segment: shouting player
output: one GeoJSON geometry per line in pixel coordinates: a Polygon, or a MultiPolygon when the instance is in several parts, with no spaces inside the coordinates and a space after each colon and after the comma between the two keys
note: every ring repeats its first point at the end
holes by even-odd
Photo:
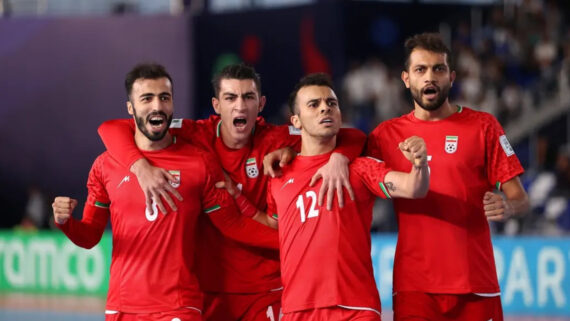
{"type": "Polygon", "coordinates": [[[393,303],[395,320],[503,320],[499,290],[488,221],[500,221],[525,212],[528,208],[528,198],[518,178],[523,170],[499,123],[492,115],[452,104],[448,100],[448,93],[456,76],[450,65],[450,52],[438,34],[426,33],[412,36],[405,42],[406,62],[401,77],[406,87],[410,89],[414,102],[414,110],[409,114],[381,123],[369,136],[368,155],[380,158],[396,170],[404,170],[409,164],[397,151],[397,141],[412,135],[422,135],[430,152],[428,158],[432,176],[429,191],[425,198],[416,200],[396,199],[394,203],[399,229],[394,266],[393,303]],[[494,187],[503,192],[505,197],[491,191],[494,187]]]}
{"type": "MultiPolygon", "coordinates": [[[[277,126],[266,123],[258,114],[264,109],[266,99],[261,93],[261,81],[253,68],[239,64],[228,66],[215,76],[212,82],[214,93],[212,104],[216,114],[207,119],[195,121],[185,119],[179,128],[174,130],[178,137],[183,137],[192,143],[213,151],[217,156],[224,170],[237,185],[240,192],[234,194],[242,213],[247,216],[253,216],[258,210],[265,211],[268,176],[263,175],[262,161],[265,154],[281,147],[299,145],[300,139],[298,131],[290,126],[277,126]]],[[[275,321],[279,319],[282,288],[280,276],[278,251],[248,246],[226,238],[207,220],[200,220],[199,225],[200,240],[197,250],[197,271],[201,287],[205,292],[205,319],[209,321],[275,321]]],[[[145,193],[155,199],[162,197],[170,204],[169,192],[178,197],[167,181],[175,179],[163,169],[150,167],[132,141],[133,122],[125,120],[116,120],[102,124],[99,130],[103,140],[110,153],[135,173],[145,193]]],[[[338,177],[346,177],[348,158],[333,152],[330,163],[323,167],[316,176],[323,176],[322,196],[329,186],[327,200],[332,206],[332,188],[337,186],[337,191],[342,191],[342,184],[351,192],[348,180],[341,182],[338,177]]],[[[355,130],[343,130],[339,135],[338,151],[351,158],[359,156],[365,140],[365,135],[355,130]]],[[[339,203],[344,200],[339,196],[339,203]]]]}
{"type": "Polygon", "coordinates": [[[88,196],[81,222],[70,217],[78,201],[65,197],[57,197],[53,204],[54,217],[59,228],[78,246],[90,248],[98,243],[109,220],[111,221],[113,246],[108,295],[105,314],[107,321],[151,320],[171,320],[194,321],[202,320],[201,314],[203,299],[194,270],[195,229],[198,217],[206,217],[227,235],[256,246],[277,247],[277,232],[238,214],[230,194],[213,186],[218,181],[223,180],[222,170],[213,156],[172,136],[168,130],[173,114],[172,79],[162,66],[154,64],[140,64],[127,74],[125,82],[128,98],[127,107],[136,122],[134,140],[137,147],[152,164],[165,168],[178,179],[171,186],[184,196],[184,201],[178,202],[177,208],[166,215],[159,212],[155,203],[146,208],[144,195],[132,174],[106,152],[96,159],[89,174],[88,183],[88,196]]]}

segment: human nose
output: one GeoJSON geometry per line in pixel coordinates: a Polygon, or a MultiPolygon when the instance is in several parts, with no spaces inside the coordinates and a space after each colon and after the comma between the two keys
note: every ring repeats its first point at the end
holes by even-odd
{"type": "Polygon", "coordinates": [[[246,109],[247,105],[246,106],[246,101],[244,97],[240,97],[236,99],[236,104],[235,102],[234,108],[239,111],[242,111],[246,109]]]}
{"type": "Polygon", "coordinates": [[[435,80],[435,74],[432,69],[428,68],[426,72],[425,71],[425,76],[424,81],[427,83],[433,83],[435,80]]]}
{"type": "Polygon", "coordinates": [[[321,114],[325,113],[329,113],[331,109],[329,105],[325,102],[322,102],[319,107],[319,110],[321,114]]]}

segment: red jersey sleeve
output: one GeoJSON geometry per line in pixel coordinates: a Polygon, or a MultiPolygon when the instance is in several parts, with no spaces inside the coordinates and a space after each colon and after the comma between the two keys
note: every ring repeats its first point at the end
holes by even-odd
{"type": "Polygon", "coordinates": [[[337,145],[333,152],[339,153],[347,157],[351,161],[361,155],[366,141],[366,135],[361,131],[357,129],[351,128],[341,128],[337,136],[337,145]]]}
{"type": "Polygon", "coordinates": [[[240,215],[232,197],[225,189],[220,189],[215,187],[215,183],[224,180],[221,167],[214,157],[204,152],[204,162],[206,170],[206,180],[202,195],[202,206],[204,211],[209,217],[213,224],[226,236],[237,241],[250,245],[267,248],[278,249],[278,234],[277,230],[273,229],[244,216],[240,215]]]}
{"type": "Polygon", "coordinates": [[[371,157],[360,157],[351,162],[351,170],[356,173],[371,192],[376,195],[386,199],[392,198],[384,184],[384,180],[387,173],[392,170],[387,166],[385,162],[379,160],[371,157]]]}
{"type": "Polygon", "coordinates": [[[98,133],[106,148],[113,158],[114,158],[122,165],[128,168],[137,160],[144,157],[136,145],[134,139],[134,119],[117,119],[106,121],[98,127],[98,133]]]}
{"type": "Polygon", "coordinates": [[[261,140],[258,144],[271,144],[276,147],[273,149],[279,149],[285,147],[290,147],[299,152],[301,148],[301,138],[299,130],[290,125],[281,125],[277,126],[273,125],[267,125],[270,127],[265,130],[267,131],[264,135],[260,135],[261,140]]]}
{"type": "MultiPolygon", "coordinates": [[[[116,159],[119,163],[129,169],[134,162],[144,157],[136,145],[134,138],[135,128],[135,124],[133,119],[118,119],[106,121],[98,127],[98,132],[105,146],[112,157],[116,159]]],[[[195,122],[189,119],[173,119],[170,128],[170,133],[189,142],[193,141],[193,137],[201,137],[206,132],[199,132],[195,122]]]]}
{"type": "Polygon", "coordinates": [[[382,124],[381,124],[370,133],[366,144],[366,155],[368,155],[378,159],[383,159],[382,155],[382,151],[380,147],[381,142],[380,140],[380,136],[382,129],[382,124]]]}
{"type": "Polygon", "coordinates": [[[96,160],[93,165],[90,172],[87,184],[88,190],[88,197],[84,208],[83,217],[81,221],[71,218],[64,224],[56,224],[73,243],[84,248],[91,248],[99,242],[109,219],[109,209],[110,203],[109,198],[102,180],[102,167],[103,159],[100,155],[96,160]]]}
{"type": "Polygon", "coordinates": [[[485,130],[486,158],[486,163],[487,177],[491,185],[495,185],[500,190],[503,183],[523,173],[524,171],[518,159],[505,134],[503,129],[496,119],[490,115],[486,114],[484,120],[487,126],[484,126],[485,130]]]}

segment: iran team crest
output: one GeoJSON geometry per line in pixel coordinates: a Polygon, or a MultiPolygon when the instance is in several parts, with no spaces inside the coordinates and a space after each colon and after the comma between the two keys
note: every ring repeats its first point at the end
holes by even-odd
{"type": "Polygon", "coordinates": [[[455,153],[457,149],[458,141],[458,136],[446,136],[445,145],[445,151],[450,154],[455,153]]]}
{"type": "Polygon", "coordinates": [[[246,170],[247,176],[251,178],[255,178],[259,175],[259,171],[257,166],[256,159],[254,158],[248,158],[246,162],[246,170]]]}
{"type": "Polygon", "coordinates": [[[180,170],[169,170],[169,173],[174,176],[177,180],[177,182],[170,182],[171,186],[174,188],[179,188],[181,179],[180,170]]]}

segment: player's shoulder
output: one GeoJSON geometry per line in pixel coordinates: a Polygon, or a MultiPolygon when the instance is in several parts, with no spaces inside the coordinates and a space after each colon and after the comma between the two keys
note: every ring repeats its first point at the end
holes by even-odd
{"type": "Polygon", "coordinates": [[[381,122],[377,127],[372,130],[371,135],[378,135],[382,132],[398,126],[400,126],[404,124],[410,123],[410,118],[413,111],[409,113],[387,120],[381,122]]]}
{"type": "Polygon", "coordinates": [[[464,121],[473,122],[473,121],[481,123],[498,123],[498,122],[495,116],[487,112],[483,111],[477,110],[473,108],[465,106],[458,106],[459,111],[458,112],[462,117],[464,121]]]}
{"type": "Polygon", "coordinates": [[[352,170],[356,170],[356,171],[369,168],[384,163],[383,161],[377,158],[369,156],[361,156],[356,158],[350,163],[349,168],[352,170]]]}
{"type": "Polygon", "coordinates": [[[105,151],[96,156],[96,157],[93,163],[95,166],[95,164],[102,165],[106,163],[111,160],[111,161],[114,160],[111,155],[108,151],[105,151]]]}
{"type": "Polygon", "coordinates": [[[291,125],[284,124],[280,125],[272,124],[265,121],[262,117],[258,117],[256,124],[254,136],[258,139],[268,139],[273,140],[281,138],[285,139],[286,137],[293,136],[300,136],[300,130],[291,125]]]}
{"type": "Polygon", "coordinates": [[[96,157],[92,164],[90,172],[90,175],[98,175],[102,174],[105,170],[107,167],[107,169],[112,166],[119,166],[118,163],[111,155],[108,151],[104,151],[96,157]]]}
{"type": "Polygon", "coordinates": [[[221,122],[221,118],[218,114],[213,114],[206,118],[202,119],[194,120],[184,119],[185,125],[188,125],[188,127],[197,128],[206,130],[215,131],[218,126],[221,125],[220,120],[221,122]]]}

